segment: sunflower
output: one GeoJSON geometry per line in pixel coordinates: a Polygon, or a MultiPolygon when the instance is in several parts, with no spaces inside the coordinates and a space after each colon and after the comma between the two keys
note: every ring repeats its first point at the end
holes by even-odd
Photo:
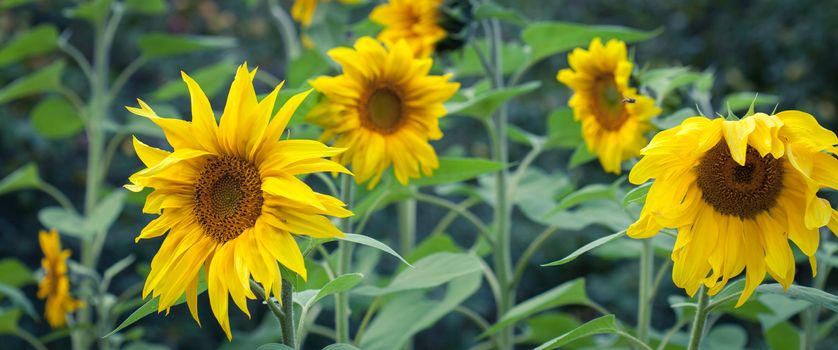
{"type": "Polygon", "coordinates": [[[344,217],[352,215],[339,200],[316,192],[295,176],[317,172],[348,172],[343,166],[322,158],[339,154],[343,150],[310,140],[279,140],[288,122],[309,91],[292,96],[271,119],[271,115],[281,84],[259,102],[254,91],[253,80],[256,70],[250,72],[245,64],[239,67],[229,92],[227,102],[218,125],[208,100],[199,86],[186,73],[182,74],[192,98],[192,122],[158,117],[147,104],[138,99],[140,108],[127,107],[132,113],[148,118],[162,128],[174,151],[170,152],[151,147],[134,138],[133,143],[140,160],[148,167],[132,175],[126,188],[135,192],[147,187],[155,189],[147,197],[143,212],[160,215],[142,230],[136,241],[168,234],[152,261],[142,296],[159,297],[158,312],[169,309],[184,292],[191,314],[197,322],[197,292],[200,270],[203,265],[212,311],[229,339],[231,335],[228,314],[228,293],[239,308],[249,316],[246,300],[255,298],[249,287],[250,278],[261,284],[268,295],[280,296],[281,276],[277,262],[306,279],[306,270],[301,253],[292,233],[322,238],[343,236],[325,215],[344,217]]]}
{"type": "Polygon", "coordinates": [[[74,311],[83,306],[83,302],[75,299],[71,296],[66,261],[72,253],[67,249],[62,250],[59,234],[55,229],[48,231],[39,231],[39,240],[44,256],[41,262],[44,272],[44,276],[39,283],[38,298],[46,299],[45,316],[50,326],[54,328],[59,328],[65,325],[65,315],[74,311]]]}
{"type": "MultiPolygon", "coordinates": [[[[291,10],[291,16],[305,27],[310,26],[317,7],[320,0],[295,0],[291,10]]],[[[360,2],[360,0],[337,0],[344,4],[355,4],[360,2]]]]}
{"type": "Polygon", "coordinates": [[[450,75],[440,76],[427,75],[433,61],[429,58],[417,59],[412,56],[410,46],[403,40],[386,48],[370,37],[363,37],[356,42],[354,48],[334,48],[327,53],[343,67],[343,74],[335,77],[319,77],[310,82],[313,87],[326,96],[327,100],[320,104],[307,116],[308,120],[323,127],[322,141],[336,139],[335,146],[348,149],[345,153],[334,156],[334,160],[345,165],[351,163],[358,183],[369,181],[369,188],[375,187],[384,172],[392,163],[396,179],[403,184],[408,184],[410,178],[418,178],[420,173],[429,176],[439,165],[435,151],[428,141],[440,139],[442,134],[437,121],[447,112],[442,104],[458,90],[460,84],[448,82],[450,75]]]}
{"type": "Polygon", "coordinates": [[[709,288],[709,294],[714,295],[723,288],[727,281],[746,270],[745,287],[737,305],[742,305],[762,282],[766,272],[786,288],[792,283],[795,273],[795,262],[788,240],[792,241],[809,259],[815,274],[815,254],[819,241],[819,227],[828,226],[834,233],[838,231],[838,214],[825,199],[816,196],[820,188],[838,189],[838,162],[836,158],[838,139],[834,133],[821,127],[812,115],[798,111],[784,111],[775,115],[757,114],[735,121],[697,117],[687,119],[680,126],[658,133],[641,152],[644,156],[631,170],[629,180],[636,185],[654,178],[639,220],[628,228],[628,235],[635,238],[650,238],[663,228],[676,228],[678,232],[672,254],[674,283],[692,296],[702,283],[709,288]]]}
{"type": "Polygon", "coordinates": [[[438,23],[440,15],[439,10],[442,0],[391,0],[387,3],[379,5],[369,15],[370,20],[385,27],[378,35],[379,40],[390,42],[396,42],[402,39],[406,40],[416,57],[429,57],[434,51],[435,45],[446,36],[446,32],[438,23]]]}
{"type": "Polygon", "coordinates": [[[627,50],[624,42],[613,39],[603,45],[598,37],[591,42],[588,50],[577,48],[567,56],[570,68],[560,70],[557,75],[557,80],[571,88],[574,93],[568,104],[574,110],[574,118],[582,123],[582,133],[589,151],[597,155],[601,164],[605,171],[617,174],[621,173],[621,162],[639,154],[640,149],[648,143],[644,133],[652,129],[649,120],[661,112],[652,99],[637,93],[636,89],[629,87],[629,79],[634,65],[627,59],[627,50]]]}

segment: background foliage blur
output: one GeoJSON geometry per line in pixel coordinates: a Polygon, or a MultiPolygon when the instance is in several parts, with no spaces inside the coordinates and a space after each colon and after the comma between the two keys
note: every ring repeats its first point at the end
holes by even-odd
{"type": "MultiPolygon", "coordinates": [[[[813,0],[751,1],[698,0],[694,1],[588,0],[569,1],[509,0],[498,2],[517,9],[531,20],[558,20],[590,24],[615,24],[648,30],[663,28],[662,34],[651,40],[631,46],[637,65],[706,67],[716,75],[713,96],[723,96],[734,91],[752,91],[779,96],[779,110],[798,109],[813,113],[828,129],[837,130],[838,66],[834,51],[838,46],[838,4],[813,0]]],[[[293,79],[294,72],[282,72],[286,58],[278,30],[264,4],[256,1],[173,0],[162,14],[147,16],[127,16],[117,35],[110,62],[114,76],[138,55],[136,40],[141,32],[157,31],[195,35],[222,36],[235,40],[235,47],[157,60],[141,69],[127,85],[115,102],[111,117],[121,120],[135,119],[118,106],[134,103],[133,97],[150,95],[174,108],[160,114],[181,115],[189,111],[187,98],[179,90],[167,96],[160,86],[178,78],[181,69],[191,73],[210,63],[225,62],[224,68],[212,74],[224,75],[221,86],[207,91],[216,108],[223,99],[235,64],[244,60],[281,79],[293,79]]],[[[29,162],[37,162],[41,177],[63,190],[76,202],[83,197],[86,138],[72,124],[81,122],[70,117],[58,125],[36,125],[31,112],[39,99],[27,98],[0,106],[0,174],[5,175],[29,162]]],[[[637,262],[621,263],[618,252],[593,254],[561,268],[537,269],[534,264],[555,260],[610,230],[594,226],[557,235],[533,259],[533,265],[525,274],[518,298],[522,300],[580,276],[588,276],[588,293],[592,298],[629,321],[635,307],[637,262]]],[[[24,191],[0,197],[0,258],[15,256],[31,268],[38,267],[41,255],[35,235],[41,227],[37,217],[38,209],[55,204],[52,199],[37,191],[24,191]]],[[[74,1],[40,0],[8,10],[0,0],[0,42],[6,41],[18,31],[46,23],[53,24],[85,53],[91,52],[89,24],[65,16],[62,10],[71,7],[74,1]]],[[[540,80],[543,88],[516,100],[510,111],[511,121],[521,128],[543,135],[546,128],[546,112],[565,105],[570,92],[554,80],[557,69],[567,66],[564,54],[542,61],[528,73],[527,80],[540,80]]],[[[202,316],[210,326],[196,327],[185,307],[176,307],[163,323],[161,314],[141,321],[145,339],[182,349],[215,348],[227,343],[220,328],[214,326],[206,299],[200,298],[202,316]]],[[[109,235],[100,266],[107,266],[132,253],[143,267],[154,254],[156,244],[133,244],[133,239],[148,219],[137,210],[124,210],[115,233],[109,235]]],[[[486,141],[470,132],[478,123],[467,118],[447,119],[446,137],[435,145],[443,153],[464,151],[481,157],[489,153],[486,141]]],[[[107,182],[118,187],[140,166],[127,138],[118,148],[107,182]]],[[[465,348],[459,333],[429,330],[419,334],[416,348],[465,348]]],[[[518,255],[542,228],[516,214],[520,220],[513,222],[513,254],[518,255]]],[[[591,182],[613,182],[616,177],[602,173],[596,163],[567,170],[578,187],[591,182]]],[[[23,64],[0,69],[0,87],[26,73],[41,68],[52,59],[36,56],[23,64]]],[[[537,165],[547,171],[566,168],[571,151],[552,151],[539,158],[537,165]]],[[[393,242],[394,236],[387,234],[395,215],[378,215],[369,228],[379,240],[393,242]]],[[[443,210],[423,206],[418,219],[420,236],[430,231],[443,210]]],[[[125,273],[114,281],[113,290],[120,291],[143,280],[139,273],[125,273]]],[[[331,15],[350,18],[349,23],[364,19],[372,3],[331,15]]],[[[233,329],[258,331],[259,322],[248,322],[241,313],[231,313],[233,329]]],[[[662,327],[671,323],[673,316],[666,305],[656,305],[654,322],[662,327]]],[[[756,323],[747,325],[750,348],[765,348],[756,323]]],[[[62,81],[68,86],[81,86],[82,74],[70,65],[62,81]]],[[[492,313],[488,294],[470,298],[472,308],[492,313]]],[[[460,327],[463,319],[451,315],[436,325],[439,330],[460,327]]],[[[471,230],[465,224],[451,228],[453,238],[467,244],[473,235],[457,235],[458,230],[471,230]]],[[[42,335],[50,331],[43,322],[27,326],[42,335]]],[[[681,294],[665,279],[661,294],[681,294]]],[[[809,284],[808,266],[800,265],[798,278],[809,284]]],[[[825,288],[835,294],[838,278],[834,274],[825,288]]],[[[4,346],[23,346],[17,339],[2,337],[4,346]]],[[[513,147],[511,159],[520,159],[525,149],[513,147]]],[[[254,320],[261,320],[266,310],[254,308],[254,320]]],[[[35,283],[24,287],[26,295],[35,295],[35,283]]],[[[63,244],[77,252],[74,239],[65,239],[63,244]]],[[[823,344],[836,344],[838,336],[835,331],[823,344]]],[[[396,268],[383,263],[377,268],[390,272],[396,268]]],[[[477,212],[489,216],[490,208],[480,208],[477,212]]],[[[520,33],[506,31],[507,37],[517,37],[520,33]]],[[[291,1],[280,1],[288,9],[291,1]]],[[[133,198],[134,207],[142,198],[133,198]]]]}

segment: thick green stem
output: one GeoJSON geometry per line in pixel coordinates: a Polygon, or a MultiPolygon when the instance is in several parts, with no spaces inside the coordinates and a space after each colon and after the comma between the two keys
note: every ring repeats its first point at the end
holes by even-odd
{"type": "Polygon", "coordinates": [[[640,258],[639,284],[637,322],[637,338],[643,342],[647,342],[651,321],[651,314],[652,300],[650,300],[651,290],[653,284],[654,254],[654,249],[650,238],[642,241],[643,245],[640,258]]]}
{"type": "MultiPolygon", "coordinates": [[[[295,337],[293,309],[293,285],[283,278],[282,282],[281,299],[282,303],[283,317],[280,321],[283,335],[283,343],[288,346],[294,349],[297,349],[295,337]]],[[[304,320],[300,321],[304,323],[304,320]]]]}
{"type": "MultiPolygon", "coordinates": [[[[349,317],[350,313],[348,292],[336,293],[335,302],[335,313],[336,335],[338,343],[349,343],[349,317]]],[[[340,241],[338,248],[338,265],[335,272],[336,276],[340,276],[351,269],[351,265],[352,247],[350,243],[345,241],[340,241]]],[[[343,173],[341,180],[341,200],[351,208],[352,194],[353,187],[352,178],[348,175],[343,173]]],[[[352,228],[352,222],[350,218],[343,218],[341,221],[341,230],[346,233],[350,232],[352,228]]]]}
{"type": "Polygon", "coordinates": [[[689,342],[687,350],[698,350],[704,331],[704,329],[708,314],[710,310],[708,309],[709,297],[706,288],[703,284],[698,292],[698,303],[695,317],[693,323],[689,342]]]}
{"type": "Polygon", "coordinates": [[[405,256],[413,250],[416,239],[416,210],[417,203],[415,199],[410,198],[399,201],[397,208],[398,214],[399,236],[400,252],[402,256],[405,256]]]}

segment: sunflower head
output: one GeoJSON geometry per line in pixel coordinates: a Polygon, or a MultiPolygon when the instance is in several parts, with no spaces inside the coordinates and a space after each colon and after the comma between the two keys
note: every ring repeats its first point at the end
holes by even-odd
{"type": "Polygon", "coordinates": [[[73,298],[70,292],[70,286],[67,274],[67,266],[66,261],[71,254],[70,249],[62,249],[59,234],[55,229],[48,231],[39,231],[39,242],[44,255],[41,264],[45,274],[39,283],[37,296],[41,299],[46,299],[45,312],[45,317],[52,328],[59,328],[65,325],[65,315],[74,311],[83,306],[83,302],[73,298]]]}
{"type": "Polygon", "coordinates": [[[761,283],[766,273],[788,288],[795,277],[795,263],[789,239],[810,259],[813,275],[815,271],[815,255],[819,242],[819,229],[827,225],[833,233],[838,232],[838,214],[826,200],[816,196],[821,188],[838,189],[838,162],[836,158],[838,139],[834,133],[821,127],[812,115],[798,111],[784,111],[775,115],[757,114],[735,121],[697,117],[689,118],[677,127],[658,133],[641,152],[644,156],[632,169],[629,178],[632,183],[640,184],[654,178],[639,220],[629,228],[628,235],[635,238],[649,238],[663,228],[678,229],[677,239],[672,254],[674,283],[693,295],[702,283],[708,287],[711,295],[719,292],[730,279],[746,271],[745,288],[736,306],[743,304],[761,283]]]}
{"type": "Polygon", "coordinates": [[[575,119],[582,123],[582,133],[588,149],[597,155],[602,166],[607,172],[621,174],[621,162],[637,155],[640,150],[648,142],[644,134],[652,128],[649,119],[659,114],[661,110],[656,106],[651,98],[638,94],[636,89],[629,87],[629,79],[634,65],[627,59],[627,50],[624,42],[614,39],[603,45],[599,38],[594,38],[588,49],[576,48],[568,56],[569,68],[560,70],[557,75],[557,80],[574,90],[568,105],[573,109],[575,119]]]}
{"type": "Polygon", "coordinates": [[[345,153],[335,156],[335,160],[345,165],[351,163],[358,183],[369,181],[370,189],[376,185],[386,169],[393,165],[395,175],[399,182],[406,185],[410,178],[418,178],[420,174],[429,175],[438,167],[437,155],[428,140],[439,140],[443,136],[437,120],[447,113],[442,103],[454,94],[459,87],[458,83],[449,82],[450,75],[436,76],[428,75],[432,62],[431,58],[417,59],[412,56],[410,46],[403,40],[386,47],[372,38],[364,37],[356,42],[354,48],[337,48],[329,51],[329,55],[343,67],[343,74],[332,77],[319,77],[309,83],[328,98],[310,114],[306,119],[325,128],[322,140],[335,138],[335,147],[348,148],[345,153]]]}
{"type": "Polygon", "coordinates": [[[197,291],[200,271],[203,266],[212,310],[229,339],[231,335],[228,314],[228,294],[240,309],[249,315],[246,300],[256,298],[249,287],[251,278],[262,285],[267,295],[279,296],[282,278],[277,262],[306,279],[306,270],[302,256],[293,235],[305,235],[322,238],[343,236],[326,216],[346,217],[351,215],[343,203],[332,197],[315,192],[296,176],[319,172],[348,172],[344,167],[322,157],[335,156],[343,151],[312,140],[280,140],[291,116],[310,91],[294,95],[272,116],[280,85],[259,102],[253,87],[254,70],[248,71],[246,64],[239,67],[228,95],[226,106],[218,123],[208,100],[196,82],[183,72],[182,76],[191,94],[192,121],[162,118],[140,99],[138,108],[127,107],[132,113],[148,118],[162,128],[174,151],[167,151],[149,146],[134,138],[134,146],[140,160],[148,167],[132,175],[127,189],[137,192],[149,186],[153,191],[148,195],[143,212],[160,215],[142,230],[137,240],[167,235],[151,264],[151,270],[144,287],[143,296],[159,297],[158,311],[168,310],[185,292],[190,311],[197,322],[197,291]]]}
{"type": "MultiPolygon", "coordinates": [[[[320,0],[295,0],[291,10],[291,16],[304,27],[309,27],[311,24],[320,0]]],[[[360,2],[362,0],[337,0],[344,4],[355,4],[360,2]]]]}
{"type": "Polygon", "coordinates": [[[369,15],[370,20],[385,27],[378,36],[379,40],[390,42],[406,41],[416,57],[429,57],[434,51],[435,45],[446,36],[446,31],[438,24],[440,16],[439,10],[442,0],[391,0],[387,3],[379,5],[369,15]]]}

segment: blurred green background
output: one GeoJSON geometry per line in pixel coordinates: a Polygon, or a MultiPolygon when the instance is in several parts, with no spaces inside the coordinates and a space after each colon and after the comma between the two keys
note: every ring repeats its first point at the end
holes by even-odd
{"type": "MultiPolygon", "coordinates": [[[[531,20],[557,20],[590,24],[613,24],[648,30],[664,28],[657,38],[631,46],[638,67],[687,66],[715,73],[714,97],[738,91],[752,91],[779,96],[779,110],[798,109],[814,114],[828,129],[837,130],[836,102],[838,98],[838,60],[834,59],[838,41],[838,3],[831,1],[726,1],[720,0],[674,1],[608,0],[499,1],[506,6],[517,9],[531,20]]],[[[235,38],[235,48],[191,54],[158,60],[142,68],[126,86],[114,104],[111,117],[118,120],[135,119],[119,106],[132,105],[137,96],[149,101],[164,83],[179,79],[179,70],[191,72],[212,63],[228,62],[230,78],[235,64],[245,61],[279,78],[288,77],[282,40],[265,4],[257,1],[172,0],[163,14],[151,16],[127,16],[118,32],[110,60],[114,76],[137,56],[137,35],[151,31],[235,38]]],[[[585,243],[610,232],[608,228],[592,227],[556,235],[534,256],[517,299],[522,300],[576,277],[587,276],[589,296],[631,323],[636,305],[637,260],[604,259],[591,254],[561,268],[539,268],[538,264],[558,259],[585,243]]],[[[40,98],[26,98],[0,106],[0,178],[29,162],[37,162],[43,179],[66,192],[77,204],[84,196],[86,140],[84,134],[41,136],[33,125],[31,114],[40,98]]],[[[42,228],[37,218],[38,210],[55,202],[38,191],[22,191],[0,197],[0,257],[16,257],[34,270],[42,257],[35,234],[42,228]]],[[[160,314],[141,321],[143,338],[176,349],[218,348],[228,342],[215,323],[205,297],[199,297],[203,329],[196,326],[185,307],[175,307],[167,318],[160,314]]],[[[53,24],[88,56],[92,53],[90,24],[66,17],[62,10],[74,6],[75,1],[37,0],[30,4],[0,11],[0,42],[5,42],[17,32],[45,23],[53,24]]],[[[522,79],[542,81],[542,88],[515,101],[510,110],[512,122],[523,129],[543,135],[548,112],[566,104],[570,92],[554,80],[557,70],[566,66],[566,58],[562,54],[540,62],[522,79]]],[[[100,269],[132,253],[142,265],[151,260],[160,242],[148,240],[135,245],[133,239],[151,216],[142,215],[136,203],[125,209],[106,243],[100,269]]],[[[466,349],[472,336],[461,316],[451,315],[417,337],[416,349],[466,349]]],[[[445,138],[435,145],[439,150],[462,149],[474,156],[487,156],[487,141],[471,131],[480,126],[472,119],[459,118],[448,121],[445,138]]],[[[120,186],[140,165],[127,139],[118,149],[107,179],[111,186],[120,186]]],[[[543,228],[517,213],[513,228],[513,256],[517,256],[543,228]]],[[[0,68],[0,86],[43,66],[62,54],[56,53],[0,68]]],[[[613,182],[617,177],[604,174],[595,162],[567,172],[578,186],[593,182],[613,182]]],[[[237,310],[230,313],[235,337],[247,338],[246,331],[258,329],[266,310],[254,307],[252,322],[237,310]]],[[[570,151],[552,151],[537,159],[538,166],[548,172],[566,168],[570,151]]],[[[390,233],[395,215],[377,215],[368,229],[383,241],[394,241],[390,233]]],[[[422,236],[434,227],[443,210],[420,205],[418,233],[422,236]]],[[[467,303],[485,315],[491,315],[494,307],[486,287],[467,303]]],[[[654,324],[659,330],[672,324],[674,315],[660,299],[654,310],[654,324]]],[[[748,348],[766,348],[757,323],[742,323],[747,331],[748,348]]],[[[114,283],[113,291],[125,290],[143,280],[138,273],[123,273],[114,283]]],[[[466,247],[473,236],[468,225],[460,222],[450,228],[454,238],[466,247]]],[[[340,10],[350,22],[363,20],[373,3],[340,10]]],[[[70,64],[62,81],[69,87],[83,87],[81,72],[70,64]]],[[[189,112],[188,98],[181,96],[165,101],[183,116],[189,112]]],[[[210,97],[216,110],[224,101],[228,80],[210,97]]],[[[798,266],[798,281],[807,285],[811,279],[807,263],[798,266]]],[[[36,335],[50,332],[45,322],[25,323],[36,335]]],[[[660,294],[684,295],[665,278],[660,294]]],[[[19,348],[26,345],[14,338],[2,336],[3,348],[19,348]]],[[[587,308],[568,310],[586,320],[594,316],[587,308]]],[[[520,159],[527,149],[514,145],[510,159],[520,159]]],[[[832,275],[826,291],[838,292],[838,276],[832,275]]],[[[379,270],[392,272],[394,260],[382,260],[379,270]]],[[[838,339],[835,331],[821,344],[825,350],[838,339]]],[[[78,242],[66,237],[62,242],[77,254],[78,242]]],[[[507,28],[504,36],[517,39],[517,29],[507,28]]],[[[23,290],[33,297],[38,287],[32,283],[23,290]]],[[[477,208],[476,213],[490,217],[491,208],[477,208]]],[[[54,342],[49,345],[59,349],[69,346],[67,342],[54,342]]],[[[268,84],[260,84],[256,92],[267,92],[268,84]]],[[[292,1],[280,1],[287,10],[292,1]]],[[[308,345],[325,344],[312,339],[308,345]]],[[[712,105],[722,106],[720,98],[712,105]]]]}

